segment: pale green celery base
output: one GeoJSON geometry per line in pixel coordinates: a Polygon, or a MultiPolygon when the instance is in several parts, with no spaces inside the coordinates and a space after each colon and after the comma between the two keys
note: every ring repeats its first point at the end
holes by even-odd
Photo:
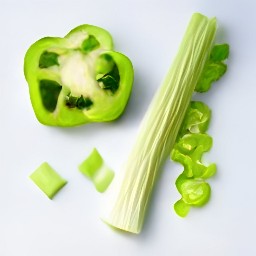
{"type": "Polygon", "coordinates": [[[155,96],[142,122],[137,139],[123,171],[114,180],[107,192],[107,198],[103,207],[102,219],[110,225],[123,230],[134,233],[139,233],[141,230],[146,210],[156,178],[162,163],[170,153],[175,141],[193,92],[210,52],[213,42],[216,30],[216,19],[210,19],[200,14],[194,14],[190,22],[175,60],[162,85],[155,96]]]}

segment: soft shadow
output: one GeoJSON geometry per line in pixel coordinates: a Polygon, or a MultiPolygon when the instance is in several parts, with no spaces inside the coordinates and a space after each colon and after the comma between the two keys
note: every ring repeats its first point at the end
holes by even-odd
{"type": "Polygon", "coordinates": [[[218,27],[215,39],[215,42],[219,44],[226,43],[227,41],[227,36],[226,29],[222,26],[220,27],[218,27]]]}

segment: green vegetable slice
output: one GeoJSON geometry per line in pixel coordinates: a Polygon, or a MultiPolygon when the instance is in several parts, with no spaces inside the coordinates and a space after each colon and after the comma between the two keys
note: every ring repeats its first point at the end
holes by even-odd
{"type": "Polygon", "coordinates": [[[212,50],[210,56],[210,60],[214,62],[220,62],[226,60],[229,56],[229,45],[227,44],[222,44],[220,45],[215,45],[212,50]]]}
{"type": "Polygon", "coordinates": [[[182,172],[178,177],[176,180],[175,184],[177,189],[181,195],[182,192],[181,189],[181,186],[185,179],[186,180],[188,178],[186,174],[184,173],[186,172],[182,172]]]}
{"type": "Polygon", "coordinates": [[[220,45],[215,45],[212,50],[210,56],[210,57],[204,68],[203,72],[196,86],[195,91],[200,92],[205,92],[209,90],[213,82],[218,80],[226,73],[227,67],[227,66],[223,61],[227,59],[229,55],[229,45],[227,44],[224,44],[220,45]]]}
{"type": "Polygon", "coordinates": [[[113,43],[111,35],[105,30],[98,27],[85,24],[74,29],[63,38],[55,37],[46,37],[39,40],[32,45],[27,51],[24,62],[24,74],[29,86],[30,97],[34,111],[38,120],[45,125],[60,126],[75,126],[92,122],[105,122],[115,120],[123,113],[129,98],[131,92],[133,81],[133,69],[131,61],[121,53],[113,51],[113,43]],[[44,81],[52,81],[52,86],[46,86],[44,81]],[[57,83],[63,89],[56,87],[57,83]]]}
{"type": "Polygon", "coordinates": [[[181,175],[180,175],[176,182],[176,186],[179,192],[181,193],[182,197],[181,199],[177,201],[174,205],[174,209],[177,214],[181,217],[185,217],[189,213],[190,209],[191,206],[195,206],[197,207],[202,206],[208,202],[210,197],[211,191],[209,184],[204,181],[205,180],[199,179],[189,179],[183,174],[181,175]]]}
{"type": "Polygon", "coordinates": [[[186,205],[195,206],[200,206],[204,204],[209,200],[210,194],[210,185],[203,180],[212,177],[216,172],[216,166],[214,163],[207,166],[202,163],[202,155],[211,149],[212,145],[212,139],[208,134],[202,133],[207,131],[208,126],[210,119],[210,109],[203,102],[192,102],[185,116],[181,130],[180,135],[177,139],[171,154],[172,161],[173,160],[180,163],[184,166],[184,172],[176,179],[176,186],[182,198],[174,204],[174,210],[179,216],[183,217],[187,216],[189,209],[186,213],[186,205]],[[185,212],[182,211],[183,207],[185,212]]]}
{"type": "Polygon", "coordinates": [[[182,182],[182,183],[180,187],[181,195],[182,195],[182,199],[186,204],[196,206],[201,206],[207,203],[210,197],[211,189],[208,183],[200,179],[187,179],[182,182]]]}
{"type": "Polygon", "coordinates": [[[94,148],[90,155],[79,165],[79,169],[82,174],[83,174],[93,182],[98,192],[104,192],[112,181],[114,177],[114,172],[109,168],[105,165],[103,159],[97,150],[97,149],[94,148]]]}
{"type": "Polygon", "coordinates": [[[212,146],[212,139],[209,135],[205,134],[187,134],[180,138],[174,147],[174,150],[176,150],[191,157],[192,160],[197,161],[201,161],[202,154],[210,150],[212,146]]]}
{"type": "Polygon", "coordinates": [[[102,167],[103,163],[103,159],[96,148],[94,148],[92,152],[90,154],[79,166],[79,170],[85,175],[89,178],[92,179],[96,172],[102,167]]]}
{"type": "Polygon", "coordinates": [[[47,196],[51,199],[56,195],[59,190],[67,184],[67,181],[60,176],[47,162],[45,162],[39,166],[30,176],[30,178],[47,196]]]}
{"type": "Polygon", "coordinates": [[[198,101],[192,101],[188,109],[184,119],[183,122],[182,126],[180,130],[179,136],[184,136],[182,135],[189,133],[187,132],[194,133],[203,133],[207,131],[210,121],[211,115],[211,111],[207,105],[202,102],[198,101]]]}
{"type": "Polygon", "coordinates": [[[224,75],[227,69],[227,68],[226,64],[222,63],[208,63],[205,68],[204,71],[203,75],[200,79],[199,83],[197,85],[195,90],[198,92],[205,92],[209,90],[211,86],[212,82],[216,81],[220,79],[220,77],[224,75]]]}
{"type": "MultiPolygon", "coordinates": [[[[187,206],[200,206],[205,204],[209,200],[210,194],[210,185],[204,181],[216,174],[216,164],[213,163],[207,166],[202,163],[201,160],[203,153],[209,151],[212,145],[212,139],[209,135],[205,134],[208,128],[211,116],[211,112],[207,105],[201,102],[192,101],[185,116],[174,147],[171,153],[172,160],[179,162],[184,166],[184,170],[180,176],[176,179],[176,186],[182,198],[174,204],[174,210],[179,216],[184,217],[188,214],[190,208],[187,206]]],[[[223,44],[221,45],[215,45],[212,50],[209,58],[205,65],[204,69],[196,86],[195,91],[200,92],[204,92],[210,89],[212,82],[216,81],[227,71],[227,65],[223,61],[227,59],[229,55],[229,44],[223,44]]]]}

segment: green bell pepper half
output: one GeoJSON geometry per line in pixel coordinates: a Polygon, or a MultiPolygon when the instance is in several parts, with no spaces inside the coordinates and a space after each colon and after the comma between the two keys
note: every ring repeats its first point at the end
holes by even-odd
{"type": "Polygon", "coordinates": [[[39,40],[32,45],[27,51],[24,62],[24,71],[25,77],[28,83],[31,101],[36,117],[42,124],[54,126],[75,126],[91,122],[101,122],[114,120],[122,114],[128,101],[132,87],[134,74],[131,61],[124,55],[118,52],[113,51],[113,43],[111,35],[105,30],[99,27],[88,25],[82,25],[77,27],[67,34],[64,38],[52,37],[46,37],[39,40]]]}

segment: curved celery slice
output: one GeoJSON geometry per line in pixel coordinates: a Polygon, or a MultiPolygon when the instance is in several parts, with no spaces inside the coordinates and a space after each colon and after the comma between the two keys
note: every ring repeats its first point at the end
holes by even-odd
{"type": "Polygon", "coordinates": [[[220,45],[215,45],[212,50],[210,56],[210,60],[213,62],[218,62],[225,61],[229,56],[229,45],[227,44],[222,44],[220,45]]]}
{"type": "Polygon", "coordinates": [[[171,154],[172,160],[179,162],[184,166],[184,172],[176,179],[176,186],[182,198],[174,204],[174,210],[179,216],[184,217],[188,214],[190,207],[187,205],[196,206],[202,206],[209,200],[210,194],[210,185],[203,180],[212,177],[216,172],[216,166],[214,163],[207,166],[202,163],[201,160],[203,153],[209,151],[212,146],[212,139],[209,135],[201,132],[206,132],[210,119],[210,109],[203,102],[192,102],[185,116],[179,139],[178,137],[171,154]],[[190,127],[198,127],[191,131],[190,127]],[[186,204],[189,209],[187,211],[186,204]]]}
{"type": "Polygon", "coordinates": [[[114,181],[107,192],[106,199],[102,215],[102,219],[110,225],[123,230],[134,233],[139,233],[141,230],[145,214],[159,169],[171,150],[174,144],[193,93],[195,86],[197,83],[210,53],[216,30],[216,18],[210,19],[200,14],[196,13],[192,17],[175,60],[162,85],[155,96],[141,125],[137,139],[123,171],[114,181]]]}
{"type": "Polygon", "coordinates": [[[103,160],[97,149],[94,148],[90,155],[79,165],[79,169],[81,173],[82,173],[94,183],[94,185],[98,192],[104,192],[112,181],[114,177],[114,172],[109,168],[105,165],[103,160]]]}
{"type": "Polygon", "coordinates": [[[229,54],[229,45],[227,44],[224,44],[220,45],[215,45],[212,50],[210,56],[210,57],[206,64],[199,80],[195,88],[195,91],[200,92],[204,92],[208,91],[211,87],[211,84],[215,81],[219,80],[226,72],[227,68],[227,65],[223,62],[228,58],[229,54]]]}
{"type": "Polygon", "coordinates": [[[216,170],[216,165],[212,164],[208,166],[202,165],[201,160],[203,153],[209,151],[212,145],[212,139],[209,135],[205,134],[186,134],[176,143],[172,151],[171,156],[172,160],[179,162],[184,166],[184,173],[189,177],[201,177],[208,178],[214,174],[216,170]]]}
{"type": "Polygon", "coordinates": [[[177,214],[181,217],[185,217],[189,212],[191,206],[195,206],[198,207],[202,206],[207,203],[210,197],[211,191],[211,189],[208,183],[207,183],[202,179],[188,178],[182,173],[178,178],[176,181],[176,186],[178,190],[182,196],[183,197],[174,204],[174,209],[177,214]]]}
{"type": "MultiPolygon", "coordinates": [[[[203,102],[191,102],[190,106],[185,117],[174,148],[171,153],[171,158],[175,161],[180,162],[184,167],[184,172],[176,179],[176,187],[182,196],[183,197],[174,204],[174,209],[179,216],[184,217],[188,214],[189,210],[188,205],[192,205],[196,206],[205,204],[208,200],[210,195],[210,188],[209,184],[204,182],[204,179],[208,179],[216,173],[216,164],[211,164],[206,166],[201,163],[202,154],[210,149],[212,145],[212,139],[209,135],[204,134],[208,128],[211,115],[210,109],[203,102]],[[190,196],[197,198],[199,202],[192,204],[190,201],[190,196]],[[191,179],[186,183],[190,186],[181,186],[188,178],[191,179]]],[[[223,44],[221,45],[216,45],[212,48],[209,59],[208,59],[194,91],[201,92],[205,92],[210,89],[212,82],[216,81],[227,71],[227,66],[224,62],[229,56],[229,44],[223,44]]]]}
{"type": "Polygon", "coordinates": [[[185,154],[188,154],[191,158],[196,160],[200,160],[203,153],[209,151],[212,146],[212,139],[209,135],[205,134],[186,134],[177,142],[174,148],[181,152],[185,154]]]}
{"type": "Polygon", "coordinates": [[[211,116],[211,111],[207,105],[202,102],[198,101],[192,101],[188,109],[181,128],[180,133],[180,137],[189,132],[192,133],[205,133],[208,128],[211,116]]]}
{"type": "MultiPolygon", "coordinates": [[[[210,194],[210,185],[203,180],[210,178],[216,173],[216,164],[212,164],[205,166],[201,161],[203,153],[209,151],[212,145],[212,139],[209,135],[204,134],[207,130],[210,122],[211,112],[207,105],[202,102],[192,101],[188,109],[185,117],[174,148],[171,153],[171,158],[175,161],[180,162],[184,167],[184,172],[176,179],[176,186],[182,198],[174,204],[174,210],[179,216],[184,217],[188,214],[190,208],[189,205],[194,206],[200,206],[204,204],[209,200],[210,194]]],[[[226,72],[226,65],[222,62],[229,57],[229,47],[226,43],[221,45],[215,45],[212,50],[195,89],[195,91],[202,92],[208,91],[210,89],[211,83],[219,79],[226,72]]]]}
{"type": "Polygon", "coordinates": [[[201,206],[208,202],[210,195],[211,190],[209,184],[204,181],[205,180],[199,179],[185,179],[181,184],[180,189],[182,197],[183,200],[186,204],[196,206],[201,206]]]}
{"type": "Polygon", "coordinates": [[[39,166],[30,176],[30,179],[48,196],[51,200],[61,188],[67,184],[67,181],[60,176],[47,162],[45,162],[39,166]]]}

